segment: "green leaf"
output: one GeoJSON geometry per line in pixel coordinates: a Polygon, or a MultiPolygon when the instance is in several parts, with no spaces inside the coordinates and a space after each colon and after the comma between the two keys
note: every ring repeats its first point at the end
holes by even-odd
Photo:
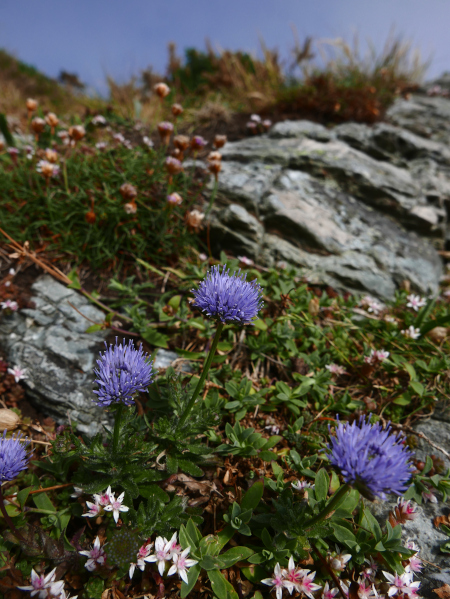
{"type": "Polygon", "coordinates": [[[23,509],[25,503],[28,497],[30,492],[32,489],[32,487],[27,487],[27,488],[20,490],[17,494],[17,499],[22,509],[23,509]]]}
{"type": "Polygon", "coordinates": [[[246,547],[241,546],[237,546],[230,549],[226,552],[220,555],[220,559],[225,563],[225,568],[229,568],[239,561],[247,560],[250,556],[254,554],[254,550],[246,547]]]}
{"type": "Polygon", "coordinates": [[[6,117],[4,113],[0,113],[0,131],[3,135],[8,146],[14,147],[15,145],[13,137],[9,130],[9,129],[6,117]]]}
{"type": "Polygon", "coordinates": [[[212,589],[215,595],[220,599],[238,599],[238,596],[233,587],[223,576],[220,571],[216,570],[208,570],[208,576],[210,580],[212,589]]]}
{"type": "Polygon", "coordinates": [[[410,388],[412,388],[416,394],[422,397],[424,393],[424,386],[420,383],[416,381],[411,381],[410,384],[410,388]]]}
{"type": "Polygon", "coordinates": [[[233,536],[235,532],[235,530],[229,525],[223,529],[216,535],[219,542],[220,549],[222,549],[230,540],[233,536]]]}
{"type": "Polygon", "coordinates": [[[54,506],[48,496],[45,492],[33,495],[33,502],[35,503],[36,507],[40,509],[45,510],[56,512],[56,510],[54,506]]]}
{"type": "Polygon", "coordinates": [[[186,526],[186,532],[188,533],[189,537],[195,541],[195,545],[198,545],[202,538],[202,536],[199,530],[196,526],[192,519],[189,519],[186,526]]]}
{"type": "Polygon", "coordinates": [[[378,522],[371,512],[370,512],[365,505],[363,511],[363,516],[361,524],[363,527],[368,529],[374,536],[377,542],[381,541],[382,535],[382,531],[380,526],[378,522]]]}
{"type": "Polygon", "coordinates": [[[241,503],[241,507],[243,511],[249,510],[253,510],[257,507],[263,495],[264,489],[264,480],[258,480],[250,487],[243,497],[241,503]]]}
{"type": "Polygon", "coordinates": [[[201,571],[201,568],[199,564],[196,564],[189,569],[188,574],[188,583],[182,582],[181,587],[181,598],[183,599],[188,596],[197,581],[198,578],[201,571]]]}
{"type": "Polygon", "coordinates": [[[331,520],[331,527],[332,525],[334,535],[338,541],[344,544],[350,548],[354,547],[357,543],[355,535],[345,527],[335,523],[331,520]]]}
{"type": "Polygon", "coordinates": [[[320,469],[315,478],[315,484],[314,491],[317,501],[321,501],[326,500],[328,494],[329,484],[329,477],[326,470],[323,468],[320,469]]]}
{"type": "Polygon", "coordinates": [[[224,563],[218,556],[205,555],[200,561],[199,563],[202,568],[207,571],[215,569],[223,569],[226,567],[224,563]]]}
{"type": "Polygon", "coordinates": [[[159,347],[167,349],[168,347],[168,343],[169,337],[161,333],[154,328],[150,327],[140,331],[141,336],[152,346],[159,347]]]}
{"type": "Polygon", "coordinates": [[[85,332],[86,334],[93,333],[99,331],[103,329],[103,325],[101,324],[95,324],[88,327],[85,332]]]}
{"type": "MultiPolygon", "coordinates": [[[[262,567],[257,565],[246,566],[241,568],[241,571],[244,575],[251,583],[255,584],[259,584],[267,575],[266,570],[262,567]]],[[[262,595],[261,598],[262,599],[262,595]]]]}
{"type": "Polygon", "coordinates": [[[269,451],[263,450],[259,452],[258,457],[263,460],[267,462],[277,459],[277,457],[278,457],[276,453],[269,451]]]}

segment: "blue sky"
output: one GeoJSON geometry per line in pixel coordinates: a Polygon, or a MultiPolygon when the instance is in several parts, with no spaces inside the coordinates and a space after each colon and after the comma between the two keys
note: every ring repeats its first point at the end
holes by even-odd
{"type": "Polygon", "coordinates": [[[429,78],[450,69],[450,45],[449,40],[450,0],[169,0],[11,0],[0,0],[0,46],[12,52],[19,58],[34,65],[49,75],[56,77],[61,69],[78,73],[81,79],[97,90],[105,91],[105,75],[109,74],[119,81],[124,81],[150,64],[163,73],[167,58],[167,42],[176,41],[180,54],[184,47],[194,46],[203,49],[206,36],[210,39],[214,47],[258,52],[260,35],[269,47],[277,47],[285,57],[293,44],[291,25],[296,27],[301,41],[308,35],[317,39],[344,38],[350,42],[357,31],[361,42],[370,38],[378,49],[382,47],[391,29],[420,48],[424,58],[432,57],[429,78]]]}

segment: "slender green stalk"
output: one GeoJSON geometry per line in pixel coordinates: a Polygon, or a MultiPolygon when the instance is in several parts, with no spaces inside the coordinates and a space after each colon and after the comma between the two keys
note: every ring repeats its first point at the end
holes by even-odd
{"type": "Polygon", "coordinates": [[[219,322],[217,326],[216,332],[205,364],[203,370],[202,374],[198,382],[193,394],[185,411],[180,420],[179,424],[180,428],[185,422],[202,388],[205,381],[215,354],[221,333],[225,323],[219,322]]]}
{"type": "Polygon", "coordinates": [[[116,453],[118,449],[119,439],[120,427],[120,423],[122,415],[124,405],[121,401],[119,403],[116,410],[115,418],[115,422],[113,434],[113,452],[116,453]]]}
{"type": "Polygon", "coordinates": [[[207,208],[205,212],[205,216],[209,216],[208,215],[212,208],[217,194],[218,188],[218,179],[216,179],[209,203],[207,208]]]}
{"type": "Polygon", "coordinates": [[[4,499],[2,494],[1,485],[0,486],[0,510],[6,522],[10,528],[13,534],[20,540],[25,543],[27,543],[25,539],[18,530],[13,523],[11,519],[6,510],[4,503],[4,499]]]}
{"type": "Polygon", "coordinates": [[[305,523],[305,529],[308,529],[325,519],[335,508],[341,500],[350,489],[350,485],[344,483],[334,495],[329,502],[321,512],[310,520],[305,523]]]}

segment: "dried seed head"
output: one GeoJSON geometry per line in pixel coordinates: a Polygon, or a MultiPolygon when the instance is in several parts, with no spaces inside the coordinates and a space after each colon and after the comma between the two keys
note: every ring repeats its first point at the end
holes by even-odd
{"type": "Polygon", "coordinates": [[[124,183],[119,189],[119,191],[122,196],[124,200],[132,200],[137,197],[137,190],[132,184],[128,183],[124,183]]]}
{"type": "Polygon", "coordinates": [[[0,409],[0,430],[5,430],[10,431],[15,430],[18,426],[20,418],[15,412],[9,409],[0,409]]]}
{"type": "Polygon", "coordinates": [[[37,109],[38,103],[37,101],[31,98],[28,98],[26,101],[26,106],[29,113],[33,112],[37,109]]]}
{"type": "Polygon", "coordinates": [[[197,232],[202,227],[202,223],[205,216],[204,214],[197,210],[193,210],[186,215],[186,222],[188,227],[192,230],[197,232]]]}
{"type": "Polygon", "coordinates": [[[214,175],[216,180],[217,180],[219,172],[221,171],[222,165],[221,161],[210,161],[208,168],[209,171],[214,175]]]}
{"type": "Polygon", "coordinates": [[[207,161],[210,162],[215,161],[219,161],[219,163],[222,159],[222,155],[217,151],[213,151],[211,152],[210,152],[207,158],[207,161]]]}
{"type": "Polygon", "coordinates": [[[161,140],[164,144],[168,145],[171,135],[173,131],[173,124],[169,122],[165,121],[158,123],[158,130],[161,140]]]}
{"type": "Polygon", "coordinates": [[[45,157],[48,162],[52,163],[56,163],[58,159],[58,155],[56,151],[49,148],[48,147],[45,151],[45,157]]]}
{"type": "Polygon", "coordinates": [[[124,209],[127,214],[135,214],[137,211],[137,205],[133,199],[131,202],[127,203],[124,205],[124,209]]]}
{"type": "Polygon", "coordinates": [[[189,147],[190,141],[189,137],[188,137],[184,135],[178,135],[174,137],[173,141],[175,148],[176,148],[183,152],[189,147]]]}
{"type": "Polygon", "coordinates": [[[180,104],[176,103],[171,106],[172,114],[176,117],[182,114],[184,111],[183,107],[180,104]]]}
{"type": "Polygon", "coordinates": [[[154,86],[154,90],[157,95],[161,98],[165,98],[170,92],[170,88],[165,83],[161,82],[154,86]]]}
{"type": "Polygon", "coordinates": [[[168,156],[165,161],[165,165],[166,169],[170,175],[174,175],[180,173],[183,169],[183,167],[181,163],[178,159],[171,156],[168,156]]]}
{"type": "Polygon", "coordinates": [[[167,198],[167,202],[170,204],[177,205],[181,205],[182,201],[183,201],[181,196],[176,192],[173,193],[168,195],[167,198]]]}
{"type": "Polygon", "coordinates": [[[218,149],[222,147],[226,144],[227,140],[227,136],[225,135],[216,135],[213,143],[214,147],[218,149]]]}
{"type": "Polygon", "coordinates": [[[31,126],[33,130],[37,135],[43,132],[45,128],[45,120],[39,117],[35,117],[31,122],[31,126]]]}
{"type": "Polygon", "coordinates": [[[53,129],[59,124],[59,120],[57,116],[53,113],[51,112],[47,114],[47,115],[45,118],[46,123],[53,129]]]}
{"type": "Polygon", "coordinates": [[[201,150],[206,144],[207,146],[207,141],[201,136],[194,136],[191,140],[191,146],[192,150],[196,151],[201,150]]]}
{"type": "Polygon", "coordinates": [[[75,141],[79,141],[85,136],[86,132],[84,127],[80,125],[76,125],[69,128],[68,133],[71,138],[75,141]]]}

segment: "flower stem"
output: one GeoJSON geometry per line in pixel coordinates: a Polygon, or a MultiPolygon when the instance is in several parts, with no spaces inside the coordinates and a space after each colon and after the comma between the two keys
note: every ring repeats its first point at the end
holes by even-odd
{"type": "Polygon", "coordinates": [[[208,216],[209,212],[210,212],[213,206],[218,189],[218,179],[216,179],[209,203],[207,208],[205,212],[205,217],[208,216]]]}
{"type": "Polygon", "coordinates": [[[335,508],[341,500],[350,489],[350,485],[344,483],[339,489],[333,496],[329,502],[321,512],[305,523],[305,529],[308,529],[325,519],[335,508]]]}
{"type": "Polygon", "coordinates": [[[115,417],[115,421],[113,435],[113,452],[116,453],[118,448],[119,440],[120,426],[121,416],[122,418],[123,407],[124,407],[122,402],[119,402],[118,406],[117,407],[115,417]]]}
{"type": "Polygon", "coordinates": [[[219,322],[217,326],[216,332],[201,376],[199,380],[187,407],[181,418],[179,422],[179,427],[183,426],[203,386],[204,382],[206,378],[216,351],[220,336],[225,323],[219,322]]]}
{"type": "Polygon", "coordinates": [[[1,484],[0,487],[0,510],[6,522],[9,526],[13,534],[20,540],[25,543],[27,543],[25,539],[17,529],[13,523],[11,519],[6,510],[4,503],[3,494],[2,496],[1,484]]]}

